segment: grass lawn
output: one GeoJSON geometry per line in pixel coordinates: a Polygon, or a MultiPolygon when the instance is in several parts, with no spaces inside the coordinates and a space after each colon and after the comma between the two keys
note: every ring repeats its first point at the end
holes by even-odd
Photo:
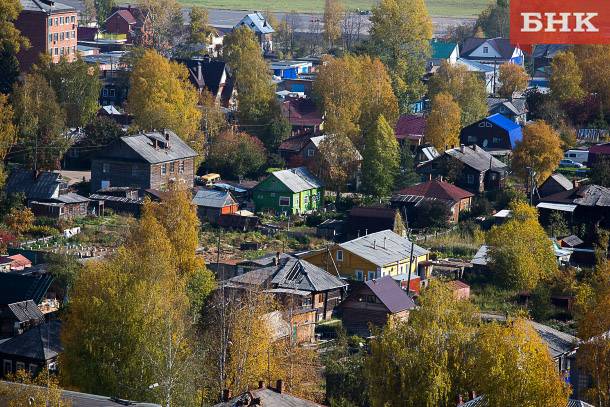
{"type": "MultiPolygon", "coordinates": [[[[187,6],[196,5],[212,8],[243,10],[256,10],[263,11],[268,10],[275,11],[322,12],[324,8],[324,0],[251,0],[179,0],[182,4],[187,6]]],[[[461,17],[475,17],[491,2],[488,0],[427,0],[429,11],[432,16],[461,17]]],[[[349,9],[356,9],[367,10],[374,4],[378,2],[374,0],[346,0],[345,3],[349,9]]]]}

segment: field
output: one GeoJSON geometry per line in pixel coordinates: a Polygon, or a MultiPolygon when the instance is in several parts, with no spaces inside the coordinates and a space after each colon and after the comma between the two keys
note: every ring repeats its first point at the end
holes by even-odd
{"type": "MultiPolygon", "coordinates": [[[[196,5],[211,8],[242,10],[256,10],[263,11],[267,10],[288,12],[293,10],[299,12],[322,12],[324,7],[324,0],[216,0],[180,0],[181,3],[187,6],[192,5],[196,5]]],[[[431,16],[440,17],[474,17],[491,2],[488,0],[427,0],[427,2],[431,16]]],[[[346,0],[345,3],[349,9],[354,9],[368,10],[377,1],[373,0],[346,0]]]]}

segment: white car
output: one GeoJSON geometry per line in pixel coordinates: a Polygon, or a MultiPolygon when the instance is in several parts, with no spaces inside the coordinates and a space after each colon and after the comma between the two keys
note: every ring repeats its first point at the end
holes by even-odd
{"type": "Polygon", "coordinates": [[[568,168],[583,168],[586,167],[582,164],[573,160],[569,159],[562,159],[559,164],[559,167],[568,168]]]}

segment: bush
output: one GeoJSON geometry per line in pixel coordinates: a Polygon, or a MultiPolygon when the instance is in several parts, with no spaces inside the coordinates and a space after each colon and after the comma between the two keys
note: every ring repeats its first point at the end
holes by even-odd
{"type": "Polygon", "coordinates": [[[52,236],[60,234],[59,230],[51,226],[41,225],[33,225],[27,229],[25,233],[33,237],[43,237],[52,236]]]}

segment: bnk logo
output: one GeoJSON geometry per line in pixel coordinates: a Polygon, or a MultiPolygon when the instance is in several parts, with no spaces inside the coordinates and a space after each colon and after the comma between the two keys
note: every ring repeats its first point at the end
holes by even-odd
{"type": "Polygon", "coordinates": [[[510,38],[512,43],[524,46],[539,44],[610,44],[610,1],[590,0],[510,0],[510,38]]]}

